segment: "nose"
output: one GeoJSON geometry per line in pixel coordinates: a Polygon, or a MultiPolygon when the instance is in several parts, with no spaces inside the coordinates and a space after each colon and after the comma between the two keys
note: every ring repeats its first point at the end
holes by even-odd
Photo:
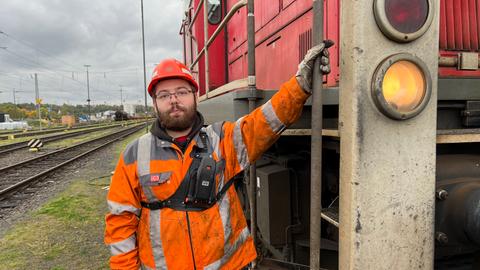
{"type": "Polygon", "coordinates": [[[170,93],[169,99],[170,103],[178,103],[178,98],[176,94],[174,93],[170,93]]]}

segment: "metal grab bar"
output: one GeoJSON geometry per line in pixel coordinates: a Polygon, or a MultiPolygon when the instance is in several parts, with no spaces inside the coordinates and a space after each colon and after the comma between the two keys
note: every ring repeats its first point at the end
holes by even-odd
{"type": "Polygon", "coordinates": [[[214,40],[223,29],[228,22],[235,13],[238,10],[242,7],[246,5],[247,5],[247,0],[241,0],[235,4],[220,23],[215,31],[209,39],[204,47],[200,52],[196,58],[189,66],[191,70],[198,62],[205,52],[214,40]]]}
{"type": "Polygon", "coordinates": [[[188,28],[188,30],[191,34],[191,29],[193,25],[197,18],[201,8],[202,8],[202,3],[203,5],[204,0],[200,0],[198,6],[198,7],[195,11],[191,21],[189,22],[190,24],[188,28]]]}

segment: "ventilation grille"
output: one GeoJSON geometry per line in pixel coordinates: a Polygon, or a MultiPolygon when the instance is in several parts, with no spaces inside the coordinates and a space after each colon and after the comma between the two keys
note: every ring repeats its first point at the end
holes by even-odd
{"type": "Polygon", "coordinates": [[[310,29],[303,33],[299,35],[299,52],[298,63],[300,63],[303,59],[305,56],[307,52],[312,46],[312,30],[310,27],[310,29]]]}
{"type": "Polygon", "coordinates": [[[440,49],[460,51],[479,51],[480,29],[480,0],[440,0],[440,13],[440,49]]]}

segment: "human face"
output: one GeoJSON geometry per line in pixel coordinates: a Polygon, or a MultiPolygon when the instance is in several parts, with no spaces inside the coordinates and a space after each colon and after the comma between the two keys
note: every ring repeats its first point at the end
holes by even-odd
{"type": "Polygon", "coordinates": [[[168,80],[163,80],[158,83],[155,88],[155,94],[153,98],[153,104],[158,117],[162,126],[168,130],[177,131],[184,131],[190,128],[193,124],[196,113],[196,100],[193,87],[186,81],[181,79],[166,79],[168,80]]]}

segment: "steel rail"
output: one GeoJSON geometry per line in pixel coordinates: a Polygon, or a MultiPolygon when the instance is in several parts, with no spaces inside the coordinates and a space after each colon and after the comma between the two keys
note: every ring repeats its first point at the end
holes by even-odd
{"type": "MultiPolygon", "coordinates": [[[[90,143],[106,138],[125,131],[126,130],[122,130],[122,131],[117,132],[105,135],[105,136],[100,137],[96,138],[83,142],[64,148],[35,157],[32,158],[18,163],[7,166],[0,168],[0,173],[18,166],[24,165],[32,161],[33,161],[44,158],[45,157],[70,150],[84,145],[90,143]]],[[[133,128],[137,127],[138,126],[134,126],[133,128]]]]}
{"type": "Polygon", "coordinates": [[[23,166],[29,164],[34,161],[50,157],[61,152],[65,153],[69,150],[92,143],[100,141],[108,138],[113,136],[117,136],[115,138],[106,142],[87,151],[73,157],[57,165],[28,178],[7,187],[0,191],[0,199],[6,195],[28,184],[37,179],[46,175],[51,172],[60,168],[84,156],[123,138],[143,129],[143,123],[129,128],[129,129],[114,133],[82,143],[63,149],[44,155],[30,159],[26,161],[5,167],[0,169],[0,173],[7,171],[19,166],[23,166]],[[122,135],[118,136],[119,132],[122,135]]]}
{"type": "Polygon", "coordinates": [[[4,140],[8,139],[8,137],[13,135],[16,138],[26,137],[31,136],[48,134],[58,132],[56,131],[71,130],[84,129],[98,127],[104,127],[114,125],[120,125],[118,122],[117,123],[113,123],[105,125],[106,124],[97,124],[91,125],[79,126],[68,128],[69,127],[58,128],[54,128],[41,130],[37,130],[25,132],[18,132],[18,131],[7,133],[0,133],[0,140],[4,140]]]}
{"type": "MultiPolygon", "coordinates": [[[[79,131],[76,131],[69,133],[58,134],[44,137],[40,137],[37,139],[41,139],[43,143],[57,141],[68,138],[82,135],[94,132],[101,130],[120,127],[122,125],[109,125],[107,126],[97,127],[79,131]]],[[[2,154],[6,154],[20,149],[27,148],[28,148],[28,141],[22,141],[20,142],[2,145],[0,145],[0,155],[2,154]]]]}

